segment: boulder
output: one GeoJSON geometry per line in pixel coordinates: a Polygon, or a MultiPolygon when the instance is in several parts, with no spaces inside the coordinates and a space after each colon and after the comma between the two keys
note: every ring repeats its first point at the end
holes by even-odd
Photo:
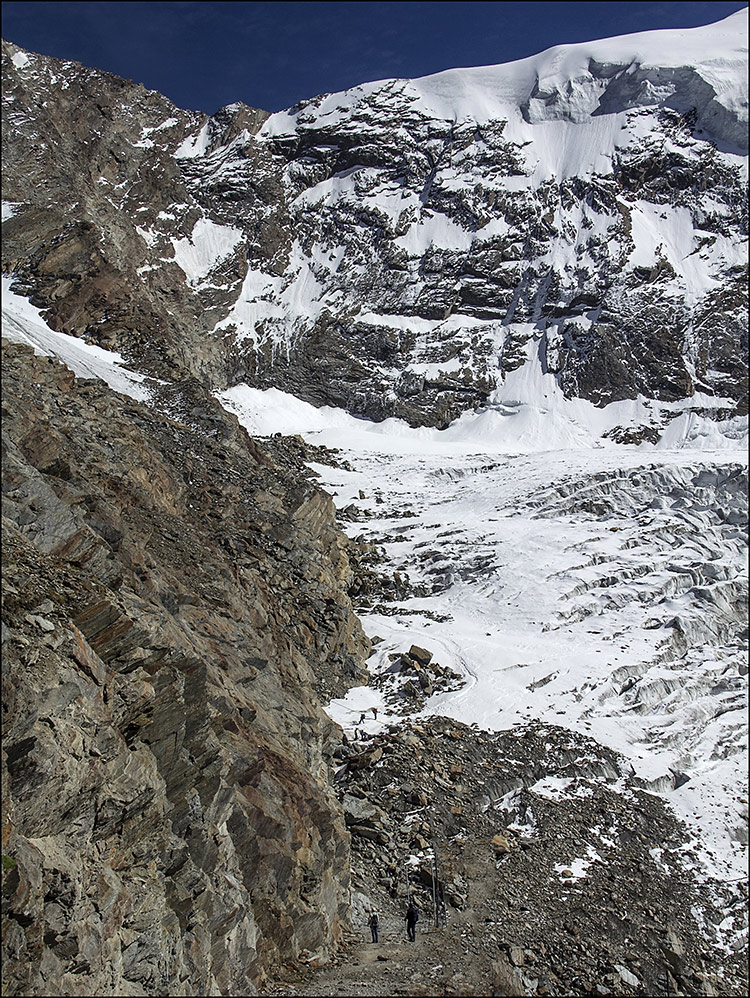
{"type": "Polygon", "coordinates": [[[431,652],[417,645],[412,645],[410,648],[408,653],[409,657],[423,666],[427,666],[431,662],[433,655],[431,652]]]}
{"type": "Polygon", "coordinates": [[[347,826],[365,824],[381,824],[389,819],[383,809],[364,798],[359,798],[347,793],[343,801],[345,819],[347,826]]]}
{"type": "Polygon", "coordinates": [[[514,967],[520,967],[524,966],[525,960],[524,952],[522,948],[518,946],[511,946],[509,950],[509,957],[510,961],[514,967]]]}
{"type": "Polygon", "coordinates": [[[349,758],[348,762],[349,768],[357,769],[373,765],[381,759],[383,754],[383,748],[378,746],[374,748],[349,758]]]}
{"type": "Polygon", "coordinates": [[[496,834],[492,840],[492,846],[496,855],[497,856],[509,854],[512,850],[510,843],[506,837],[496,834]]]}
{"type": "Polygon", "coordinates": [[[492,993],[497,995],[512,996],[512,998],[520,998],[527,993],[520,976],[518,972],[504,953],[499,953],[492,965],[491,982],[492,993]]]}
{"type": "Polygon", "coordinates": [[[391,840],[389,834],[380,829],[375,829],[365,825],[352,825],[348,827],[351,834],[373,841],[377,842],[382,845],[387,845],[391,840]]]}

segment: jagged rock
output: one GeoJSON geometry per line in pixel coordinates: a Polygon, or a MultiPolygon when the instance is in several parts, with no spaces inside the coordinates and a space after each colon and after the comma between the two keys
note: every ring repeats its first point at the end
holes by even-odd
{"type": "Polygon", "coordinates": [[[617,964],[615,968],[621,980],[626,984],[632,987],[639,987],[641,983],[635,975],[624,966],[617,964]]]}
{"type": "Polygon", "coordinates": [[[525,963],[525,958],[523,948],[516,946],[511,946],[508,953],[511,964],[515,967],[522,967],[525,963]]]}
{"type": "Polygon", "coordinates": [[[426,666],[429,665],[433,657],[432,653],[427,650],[416,645],[412,645],[409,650],[408,656],[422,666],[426,666]]]}
{"type": "Polygon", "coordinates": [[[111,392],[103,384],[70,382],[61,366],[14,344],[3,351],[4,619],[10,636],[4,645],[4,852],[14,864],[4,879],[5,993],[42,993],[54,984],[63,992],[144,993],[183,979],[181,994],[251,992],[275,964],[294,960],[302,948],[321,954],[337,944],[347,917],[349,863],[343,811],[332,794],[329,767],[341,737],[323,712],[312,687],[320,681],[350,684],[369,649],[347,597],[346,541],[336,530],[332,503],[305,480],[269,461],[228,419],[223,444],[111,392]]]}
{"type": "Polygon", "coordinates": [[[349,827],[351,834],[366,839],[378,842],[383,845],[387,845],[390,841],[390,836],[384,830],[372,828],[366,825],[351,824],[349,827]]]}
{"type": "Polygon", "coordinates": [[[504,954],[499,954],[493,962],[491,971],[492,989],[493,994],[511,996],[522,996],[526,995],[526,990],[517,971],[504,954]]]}

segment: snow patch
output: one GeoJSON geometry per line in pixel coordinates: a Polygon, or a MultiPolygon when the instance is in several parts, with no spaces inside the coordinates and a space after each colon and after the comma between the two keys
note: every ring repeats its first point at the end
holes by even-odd
{"type": "Polygon", "coordinates": [[[570,882],[577,881],[583,878],[587,875],[588,870],[594,862],[603,862],[600,856],[592,846],[587,846],[587,857],[576,858],[568,864],[555,864],[554,869],[562,881],[570,882]]]}
{"type": "Polygon", "coordinates": [[[171,237],[175,255],[175,261],[181,268],[192,286],[197,286],[224,260],[232,253],[243,238],[242,230],[232,226],[222,225],[202,217],[195,224],[191,236],[179,239],[171,237]]]}
{"type": "Polygon", "coordinates": [[[122,356],[118,353],[106,350],[71,336],[50,329],[37,308],[11,290],[12,278],[2,277],[2,302],[3,336],[14,342],[23,343],[32,347],[37,355],[56,357],[80,378],[95,378],[106,382],[114,391],[140,401],[148,401],[151,393],[148,387],[148,379],[144,375],[124,369],[122,356]]]}
{"type": "Polygon", "coordinates": [[[173,154],[175,159],[190,159],[202,156],[207,152],[210,143],[209,126],[209,122],[206,122],[199,132],[195,135],[186,137],[184,140],[173,154]]]}
{"type": "Polygon", "coordinates": [[[3,222],[17,215],[17,209],[21,207],[21,203],[17,203],[5,201],[2,201],[2,222],[3,222]]]}
{"type": "Polygon", "coordinates": [[[151,248],[157,244],[160,238],[160,233],[139,226],[135,226],[136,231],[139,235],[146,243],[149,248],[151,248]]]}

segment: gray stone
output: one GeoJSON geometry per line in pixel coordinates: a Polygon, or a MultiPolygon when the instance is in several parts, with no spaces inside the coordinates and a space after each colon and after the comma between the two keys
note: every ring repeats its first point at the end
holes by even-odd
{"type": "Polygon", "coordinates": [[[25,620],[29,623],[33,623],[41,630],[45,632],[52,632],[55,628],[55,624],[44,617],[34,614],[25,614],[25,620]]]}
{"type": "Polygon", "coordinates": [[[614,966],[621,980],[632,987],[638,987],[640,983],[637,977],[625,967],[619,964],[614,966]]]}
{"type": "Polygon", "coordinates": [[[423,666],[427,666],[432,661],[433,653],[417,645],[412,645],[409,650],[408,654],[410,658],[414,660],[423,666]]]}

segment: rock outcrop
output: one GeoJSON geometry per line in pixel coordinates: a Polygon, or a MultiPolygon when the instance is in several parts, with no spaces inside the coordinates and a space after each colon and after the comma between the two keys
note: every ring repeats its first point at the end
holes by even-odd
{"type": "Polygon", "coordinates": [[[335,946],[348,916],[349,848],[343,811],[331,792],[330,769],[338,731],[323,712],[313,687],[356,682],[369,647],[347,597],[350,570],[330,499],[293,471],[278,465],[214,404],[220,441],[112,392],[100,382],[78,381],[60,363],[13,344],[3,354],[3,660],[3,790],[4,994],[252,994],[268,970],[335,946]]]}

